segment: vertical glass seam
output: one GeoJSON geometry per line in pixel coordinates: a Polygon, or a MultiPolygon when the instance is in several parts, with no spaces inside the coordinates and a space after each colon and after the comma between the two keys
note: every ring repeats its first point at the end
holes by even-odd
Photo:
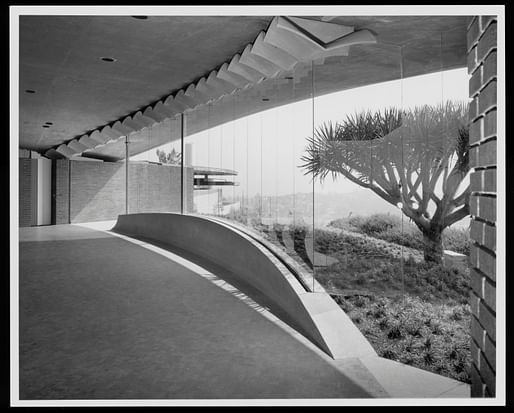
{"type": "MultiPolygon", "coordinates": [[[[314,233],[315,229],[315,185],[314,172],[312,178],[312,261],[313,281],[312,292],[315,292],[315,278],[316,274],[314,249],[315,237],[314,233]]],[[[315,125],[314,127],[315,117],[315,112],[314,89],[314,62],[315,61],[311,60],[311,91],[312,113],[311,125],[312,127],[312,137],[314,137],[314,133],[315,125]]]]}
{"type": "MultiPolygon", "coordinates": [[[[180,155],[181,161],[181,201],[180,199],[181,207],[181,213],[183,216],[184,212],[184,202],[185,204],[184,195],[185,192],[184,189],[185,182],[184,177],[184,123],[184,114],[183,111],[180,115],[181,129],[180,128],[181,138],[181,157],[180,155]]],[[[170,127],[170,136],[172,133],[172,131],[170,127]]]]}

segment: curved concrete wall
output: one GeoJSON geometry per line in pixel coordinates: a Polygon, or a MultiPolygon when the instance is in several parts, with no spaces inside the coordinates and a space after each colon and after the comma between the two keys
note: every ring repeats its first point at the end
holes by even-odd
{"type": "Polygon", "coordinates": [[[142,237],[188,251],[228,270],[245,284],[249,285],[265,295],[277,310],[284,314],[294,328],[334,358],[376,354],[370,345],[327,293],[308,293],[301,284],[273,254],[249,236],[220,222],[197,216],[168,213],[144,213],[121,215],[112,231],[135,237],[142,237]]]}
{"type": "Polygon", "coordinates": [[[298,296],[307,292],[295,278],[286,276],[287,271],[273,255],[249,237],[221,224],[202,217],[169,213],[144,213],[136,214],[120,215],[113,231],[128,235],[139,236],[165,243],[193,253],[202,257],[240,277],[242,281],[264,294],[267,298],[288,315],[304,335],[325,351],[329,351],[322,337],[298,296]]]}

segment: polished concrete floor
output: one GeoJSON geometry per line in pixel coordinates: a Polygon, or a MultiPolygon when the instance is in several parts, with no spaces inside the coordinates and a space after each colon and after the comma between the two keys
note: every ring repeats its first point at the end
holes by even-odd
{"type": "Polygon", "coordinates": [[[230,399],[333,398],[370,397],[367,392],[316,352],[236,297],[183,266],[149,250],[104,232],[70,225],[20,229],[19,256],[19,353],[20,399],[230,399]]]}

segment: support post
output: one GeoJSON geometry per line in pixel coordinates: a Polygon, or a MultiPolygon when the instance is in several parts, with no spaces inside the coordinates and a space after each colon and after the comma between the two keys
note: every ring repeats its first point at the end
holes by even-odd
{"type": "Polygon", "coordinates": [[[128,135],[126,135],[125,138],[125,171],[126,175],[125,186],[125,214],[129,214],[129,142],[128,135]]]}
{"type": "Polygon", "coordinates": [[[184,113],[180,113],[181,125],[181,130],[180,134],[181,144],[181,199],[180,197],[181,205],[181,214],[184,214],[184,160],[184,113]]]}
{"type": "Polygon", "coordinates": [[[72,201],[72,162],[69,158],[68,161],[68,223],[71,224],[71,217],[72,207],[71,209],[72,201]]]}

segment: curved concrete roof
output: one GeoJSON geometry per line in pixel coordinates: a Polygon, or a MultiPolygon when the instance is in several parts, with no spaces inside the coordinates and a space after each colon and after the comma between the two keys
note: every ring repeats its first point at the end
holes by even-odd
{"type": "Polygon", "coordinates": [[[20,147],[40,151],[62,143],[130,114],[191,83],[232,57],[254,39],[260,31],[266,29],[272,17],[244,16],[150,16],[146,21],[129,16],[20,16],[19,76],[20,98],[20,147]],[[114,58],[116,62],[103,62],[101,57],[114,58]],[[54,124],[49,128],[42,128],[46,121],[54,124]],[[26,94],[24,90],[35,90],[36,94],[26,94]]]}
{"type": "MultiPolygon", "coordinates": [[[[197,92],[207,93],[209,87],[221,88],[225,83],[212,77],[214,69],[217,75],[229,65],[245,61],[245,76],[250,79],[257,73],[273,73],[274,66],[249,54],[253,49],[260,33],[268,28],[274,16],[257,17],[159,16],[142,20],[127,16],[21,16],[20,21],[20,147],[44,152],[48,149],[78,138],[69,145],[62,145],[65,152],[71,155],[86,147],[93,148],[86,154],[103,159],[119,159],[124,157],[124,143],[116,140],[120,130],[129,132],[166,117],[166,110],[152,120],[145,116],[145,108],[159,100],[186,108],[197,92]],[[95,139],[104,143],[106,139],[112,139],[107,145],[95,147],[95,139]],[[103,62],[101,57],[113,57],[116,62],[103,62]],[[35,94],[24,93],[28,89],[36,90],[35,94]],[[117,132],[105,128],[109,123],[117,132]],[[53,122],[49,127],[42,127],[46,122],[53,122]],[[103,133],[98,137],[100,129],[110,133],[103,133]]],[[[373,34],[377,43],[355,44],[335,56],[327,54],[315,63],[315,94],[318,95],[384,81],[466,65],[466,16],[340,16],[331,18],[328,33],[338,25],[373,34]]],[[[257,80],[234,96],[229,94],[217,101],[208,126],[202,109],[188,112],[187,135],[244,115],[308,97],[311,93],[312,75],[310,62],[301,62],[292,69],[276,72],[275,77],[257,80]]],[[[131,153],[138,153],[164,143],[162,135],[151,141],[135,142],[131,153]]],[[[306,18],[314,22],[324,20],[319,16],[306,18]]],[[[280,39],[270,39],[275,45],[283,46],[280,39]]],[[[291,47],[287,53],[298,54],[297,48],[291,47]]],[[[303,50],[310,50],[308,43],[303,50]]]]}

